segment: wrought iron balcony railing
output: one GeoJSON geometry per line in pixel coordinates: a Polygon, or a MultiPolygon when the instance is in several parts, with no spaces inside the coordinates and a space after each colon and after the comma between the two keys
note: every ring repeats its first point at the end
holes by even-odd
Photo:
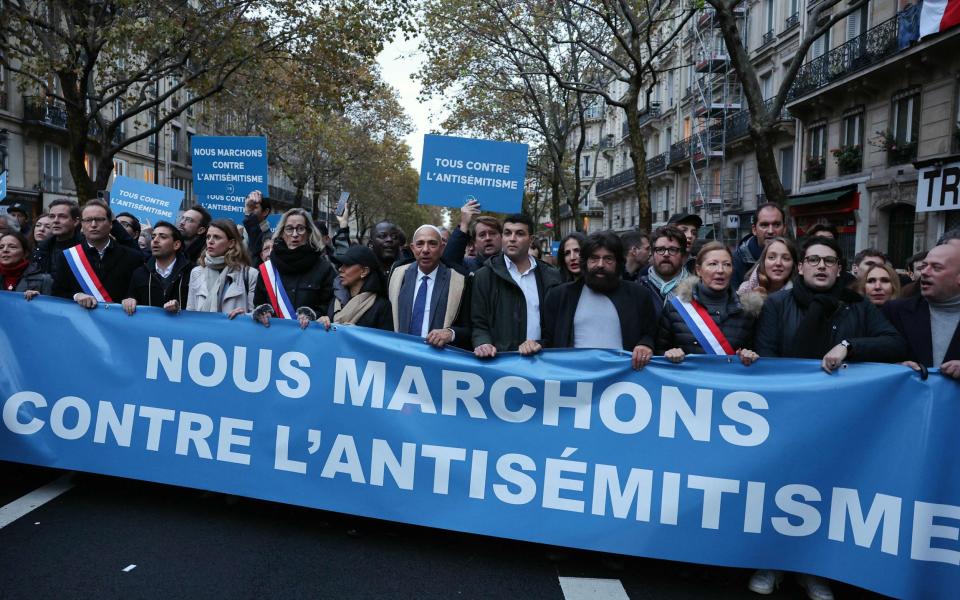
{"type": "Polygon", "coordinates": [[[782,31],[787,31],[791,29],[799,24],[799,13],[795,13],[787,18],[785,22],[784,30],[782,31]]]}
{"type": "Polygon", "coordinates": [[[895,16],[823,55],[802,65],[789,92],[790,100],[798,98],[882,61],[900,51],[898,40],[899,16],[895,16]]]}
{"type": "MultiPolygon", "coordinates": [[[[725,125],[726,127],[726,138],[728,142],[748,135],[751,115],[750,110],[746,108],[727,117],[725,125]]],[[[793,118],[786,108],[782,108],[780,112],[776,117],[776,121],[789,121],[793,118]]],[[[764,103],[768,110],[772,105],[774,99],[768,99],[764,103]]]]}
{"type": "MultiPolygon", "coordinates": [[[[596,186],[596,197],[600,197],[633,184],[635,180],[635,169],[632,166],[608,178],[599,181],[596,186]]],[[[666,171],[668,153],[664,152],[646,161],[646,176],[648,177],[666,171]]]]}
{"type": "Polygon", "coordinates": [[[764,33],[761,40],[761,47],[773,42],[776,38],[775,30],[771,29],[764,33]]]}
{"type": "MultiPolygon", "coordinates": [[[[65,106],[62,102],[48,99],[42,96],[24,96],[24,121],[66,131],[67,127],[67,112],[65,106]]],[[[99,139],[101,130],[95,121],[91,121],[88,132],[91,138],[99,139]]],[[[112,138],[113,144],[118,144],[124,140],[125,133],[121,127],[117,127],[112,138]]]]}

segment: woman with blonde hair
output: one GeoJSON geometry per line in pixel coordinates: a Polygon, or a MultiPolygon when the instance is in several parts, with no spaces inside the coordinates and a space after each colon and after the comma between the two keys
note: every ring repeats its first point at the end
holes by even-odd
{"type": "Polygon", "coordinates": [[[900,297],[901,287],[899,276],[890,265],[883,263],[869,268],[860,273],[855,290],[866,297],[870,302],[879,307],[889,301],[900,297]]]}
{"type": "Polygon", "coordinates": [[[250,312],[253,308],[254,292],[257,280],[257,271],[250,266],[250,260],[244,243],[237,227],[231,220],[221,219],[211,223],[206,234],[206,246],[198,261],[198,266],[190,274],[189,287],[186,310],[225,313],[231,320],[238,315],[250,312]]]}
{"type": "Polygon", "coordinates": [[[782,289],[790,289],[792,285],[792,279],[797,270],[798,256],[796,245],[788,238],[779,236],[771,239],[765,245],[757,262],[737,291],[741,295],[751,292],[758,292],[765,296],[773,293],[782,289]]]}
{"type": "Polygon", "coordinates": [[[269,327],[271,317],[297,319],[303,329],[322,315],[326,315],[333,296],[334,269],[326,257],[321,233],[305,210],[298,208],[293,208],[284,213],[273,236],[273,247],[269,259],[260,265],[254,300],[255,308],[252,316],[259,323],[269,327]]]}

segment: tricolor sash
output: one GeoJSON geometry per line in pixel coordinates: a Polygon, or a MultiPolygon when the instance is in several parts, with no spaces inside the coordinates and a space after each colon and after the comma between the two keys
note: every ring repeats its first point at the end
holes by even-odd
{"type": "Polygon", "coordinates": [[[718,326],[701,303],[694,299],[689,302],[685,302],[676,297],[669,300],[676,309],[696,339],[704,349],[706,354],[723,355],[734,355],[735,351],[718,326]]]}
{"type": "Polygon", "coordinates": [[[113,301],[89,261],[81,243],[74,246],[63,250],[67,263],[73,272],[77,281],[86,294],[93,296],[99,302],[103,302],[112,303],[113,301]]]}
{"type": "Polygon", "coordinates": [[[270,259],[258,266],[264,280],[267,293],[276,316],[287,319],[296,319],[296,313],[283,286],[279,273],[270,259]]]}

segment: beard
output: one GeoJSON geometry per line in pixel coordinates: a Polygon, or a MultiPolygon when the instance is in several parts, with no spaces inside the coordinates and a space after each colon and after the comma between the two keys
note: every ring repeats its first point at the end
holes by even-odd
{"type": "Polygon", "coordinates": [[[611,272],[601,267],[585,271],[584,276],[584,283],[592,290],[599,293],[609,293],[615,290],[620,284],[620,280],[616,272],[611,272]]]}

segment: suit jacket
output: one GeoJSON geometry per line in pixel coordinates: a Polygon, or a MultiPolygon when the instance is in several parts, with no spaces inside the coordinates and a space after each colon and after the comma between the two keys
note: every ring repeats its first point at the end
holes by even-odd
{"type": "MultiPolygon", "coordinates": [[[[438,266],[431,297],[428,330],[441,329],[449,326],[455,333],[454,345],[472,350],[469,310],[469,278],[441,263],[438,266]],[[451,295],[451,284],[455,291],[451,295]]],[[[408,331],[413,310],[414,298],[419,270],[416,261],[395,267],[392,271],[389,286],[389,296],[394,313],[394,323],[395,331],[404,333],[408,331]]]]}
{"type": "MultiPolygon", "coordinates": [[[[919,295],[909,298],[893,300],[883,305],[882,311],[907,342],[910,359],[929,368],[941,366],[933,364],[931,321],[929,306],[925,298],[919,295]]],[[[960,326],[953,333],[951,341],[944,358],[944,362],[952,360],[960,360],[960,326]]]]}
{"type": "MultiPolygon", "coordinates": [[[[109,247],[107,248],[101,261],[98,251],[85,242],[81,242],[82,249],[91,265],[113,302],[119,303],[126,297],[134,272],[143,265],[142,254],[138,251],[111,240],[109,247]]],[[[52,294],[70,300],[75,294],[84,290],[77,281],[62,252],[60,250],[53,258],[54,285],[52,294]]]]}

